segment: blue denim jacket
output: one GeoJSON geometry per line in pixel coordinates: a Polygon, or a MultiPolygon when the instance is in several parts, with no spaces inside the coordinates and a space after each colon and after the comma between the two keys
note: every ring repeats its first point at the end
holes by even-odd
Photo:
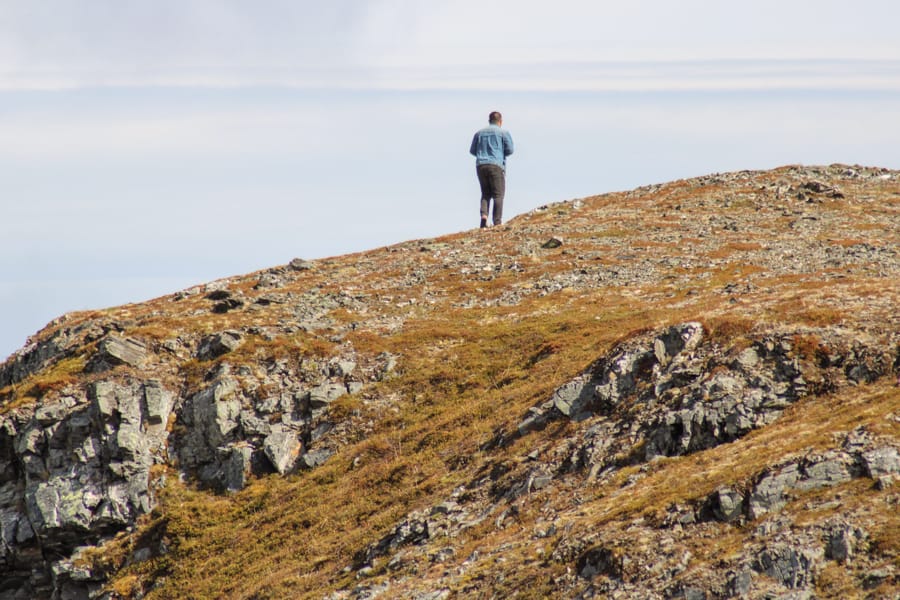
{"type": "Polygon", "coordinates": [[[505,171],[506,157],[512,154],[514,150],[513,141],[509,132],[494,124],[492,124],[475,133],[470,148],[470,153],[476,157],[476,165],[489,164],[495,164],[501,166],[505,171]]]}

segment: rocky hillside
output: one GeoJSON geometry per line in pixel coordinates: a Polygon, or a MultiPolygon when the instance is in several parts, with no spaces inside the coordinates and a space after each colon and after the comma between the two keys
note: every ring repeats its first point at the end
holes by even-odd
{"type": "Polygon", "coordinates": [[[286,266],[206,284],[142,304],[62,316],[0,366],[0,599],[338,598],[898,598],[900,578],[900,171],[835,165],[720,174],[547,205],[495,229],[476,230],[317,261],[293,260],[286,266]]]}

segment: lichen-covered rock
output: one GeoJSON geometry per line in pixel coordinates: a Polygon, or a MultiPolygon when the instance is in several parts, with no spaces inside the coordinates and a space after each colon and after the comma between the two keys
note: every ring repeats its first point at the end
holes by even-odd
{"type": "Polygon", "coordinates": [[[295,258],[290,261],[289,266],[292,270],[299,271],[305,271],[313,269],[315,265],[311,262],[307,260],[300,258],[295,258]]]}
{"type": "Polygon", "coordinates": [[[756,484],[748,499],[748,514],[751,519],[755,519],[768,512],[780,509],[787,502],[786,493],[796,484],[800,477],[800,470],[798,464],[790,464],[774,473],[765,474],[756,484]]]}
{"type": "Polygon", "coordinates": [[[230,452],[225,463],[222,485],[227,491],[239,491],[245,487],[253,471],[252,463],[253,453],[253,448],[247,445],[237,444],[230,448],[230,452]]]}
{"type": "Polygon", "coordinates": [[[334,452],[327,448],[317,448],[309,451],[303,454],[301,458],[302,465],[304,468],[311,469],[319,466],[323,464],[332,456],[334,452]]]}
{"type": "Polygon", "coordinates": [[[329,404],[347,393],[346,385],[339,383],[324,383],[311,389],[309,393],[309,402],[315,408],[320,408],[329,404]]]}
{"type": "Polygon", "coordinates": [[[96,354],[88,366],[89,370],[96,372],[104,371],[119,365],[126,365],[136,368],[142,368],[150,356],[147,346],[142,342],[133,338],[123,338],[117,335],[110,335],[100,341],[96,354]]]}
{"type": "MultiPolygon", "coordinates": [[[[868,373],[881,372],[887,360],[883,351],[867,347],[859,340],[826,330],[806,330],[802,334],[827,339],[835,351],[829,358],[801,361],[792,344],[794,333],[769,334],[753,340],[752,345],[724,354],[722,348],[704,339],[702,325],[686,323],[624,342],[600,359],[585,372],[556,389],[548,400],[532,408],[517,427],[516,436],[543,429],[549,422],[563,417],[577,422],[595,416],[614,417],[618,411],[627,412],[631,425],[627,434],[633,447],[639,447],[644,460],[691,453],[735,440],[776,420],[787,407],[809,394],[833,389],[834,381],[841,377],[850,382],[851,365],[867,364],[868,373]]],[[[592,476],[610,467],[607,452],[613,446],[624,452],[621,443],[591,435],[590,429],[572,461],[575,466],[588,468],[592,476]]],[[[854,477],[855,464],[825,463],[807,466],[811,474],[805,480],[807,486],[828,485],[854,477]]],[[[896,470],[894,454],[872,455],[871,463],[876,471],[896,470]]],[[[624,429],[613,436],[625,435],[624,429]]]]}
{"type": "Polygon", "coordinates": [[[833,528],[827,535],[825,549],[825,556],[830,559],[843,563],[850,559],[853,555],[858,544],[866,537],[864,531],[859,528],[854,528],[847,525],[843,525],[833,528]]]}
{"type": "MultiPolygon", "coordinates": [[[[0,453],[3,463],[3,480],[0,485],[0,563],[14,568],[40,549],[64,557],[87,539],[95,539],[129,527],[139,515],[147,513],[154,505],[150,467],[162,461],[167,435],[165,425],[172,403],[172,393],[155,381],[123,383],[100,381],[83,390],[72,390],[55,401],[44,404],[32,413],[16,413],[0,416],[0,453]]],[[[31,562],[33,573],[20,581],[20,589],[38,590],[51,571],[50,563],[31,562]]]]}
{"type": "Polygon", "coordinates": [[[200,360],[210,360],[216,358],[233,351],[239,347],[242,340],[242,336],[239,332],[229,330],[204,337],[201,341],[197,351],[197,355],[200,360]]]}
{"type": "Polygon", "coordinates": [[[900,473],[900,451],[894,447],[888,446],[871,450],[862,454],[861,461],[869,477],[876,478],[887,475],[895,475],[900,473]]]}
{"type": "Polygon", "coordinates": [[[796,548],[781,544],[763,550],[753,564],[753,568],[779,582],[788,588],[793,589],[807,587],[812,581],[821,560],[822,555],[820,551],[810,548],[796,548]]]}
{"type": "MultiPolygon", "coordinates": [[[[68,327],[61,326],[50,334],[30,343],[16,352],[0,366],[0,388],[17,383],[63,359],[72,356],[77,353],[82,345],[98,340],[112,331],[118,331],[120,327],[118,323],[102,319],[95,320],[91,319],[68,327]]],[[[56,324],[65,323],[66,317],[56,320],[56,324]]]]}
{"type": "Polygon", "coordinates": [[[302,449],[302,443],[298,438],[296,432],[289,430],[285,430],[280,424],[272,427],[271,433],[264,439],[264,450],[265,454],[279,474],[284,474],[288,472],[293,468],[302,449]]]}
{"type": "Polygon", "coordinates": [[[594,391],[583,378],[578,378],[557,389],[554,393],[552,399],[553,407],[565,416],[574,420],[578,420],[588,415],[588,410],[594,398],[594,391]]]}
{"type": "Polygon", "coordinates": [[[726,522],[731,522],[736,520],[742,516],[744,508],[744,496],[735,490],[727,488],[716,490],[707,500],[706,510],[711,511],[715,519],[726,522]]]}

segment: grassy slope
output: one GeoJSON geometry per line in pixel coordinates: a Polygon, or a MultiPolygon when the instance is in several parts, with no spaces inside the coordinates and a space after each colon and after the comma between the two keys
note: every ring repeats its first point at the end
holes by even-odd
{"type": "MultiPolygon", "coordinates": [[[[773,325],[843,325],[863,330],[897,326],[897,283],[874,264],[841,265],[839,276],[825,270],[779,270],[774,249],[792,235],[797,218],[781,208],[792,203],[759,192],[760,181],[702,185],[684,181],[634,194],[611,194],[558,205],[515,219],[504,231],[466,233],[323,261],[317,270],[297,275],[290,291],[358,294],[367,306],[332,310],[335,323],[362,323],[338,344],[325,335],[298,333],[271,341],[256,338],[227,360],[232,363],[263,361],[276,356],[331,355],[347,344],[368,357],[386,351],[401,356],[399,374],[338,403],[337,411],[357,422],[373,421],[372,433],[353,441],[318,469],[285,478],[274,476],[258,480],[237,495],[215,496],[169,479],[158,507],[135,536],[110,545],[100,559],[113,564],[141,536],[164,536],[170,553],[118,571],[111,586],[126,597],[150,580],[158,585],[148,598],[255,598],[320,597],[358,582],[344,570],[359,550],[379,539],[410,511],[434,505],[494,463],[516,462],[567,434],[566,424],[552,427],[500,449],[484,450],[497,431],[510,431],[528,410],[622,339],[639,330],[699,319],[723,343],[740,343],[741,335],[773,325]],[[579,285],[564,276],[613,269],[645,268],[627,283],[579,285]],[[454,249],[476,255],[470,268],[446,267],[454,249]],[[749,224],[736,231],[721,228],[709,216],[738,219],[749,224]],[[565,237],[561,249],[541,250],[542,241],[559,233],[565,237]],[[670,256],[674,263],[666,270],[647,261],[670,256]],[[748,287],[739,297],[722,291],[728,284],[748,287]],[[503,299],[517,290],[525,293],[514,304],[503,299]],[[425,274],[413,285],[407,275],[418,269],[425,274]],[[485,276],[479,264],[502,265],[485,276]]],[[[672,504],[701,498],[723,483],[740,483],[787,454],[831,446],[834,433],[865,424],[895,439],[900,432],[882,416],[900,410],[897,388],[886,381],[795,406],[778,422],[735,443],[680,458],[656,461],[642,484],[625,495],[613,487],[590,487],[577,475],[546,492],[519,515],[516,525],[497,530],[487,520],[453,542],[458,549],[449,564],[421,565],[420,578],[457,566],[473,551],[508,546],[506,553],[515,569],[481,562],[467,577],[474,584],[541,597],[566,566],[546,559],[555,542],[526,543],[545,506],[553,506],[573,527],[604,528],[628,541],[627,526],[634,518],[652,518],[672,504]]],[[[817,233],[807,243],[847,247],[867,243],[896,244],[900,188],[895,182],[881,187],[869,203],[830,199],[802,210],[834,218],[840,227],[817,233]]],[[[111,311],[109,317],[134,320],[133,333],[148,339],[167,340],[177,331],[208,332],[244,325],[271,325],[281,317],[273,312],[210,314],[197,297],[174,304],[167,299],[111,311]]],[[[872,533],[891,553],[898,548],[897,522],[889,507],[863,505],[880,501],[851,484],[829,492],[852,498],[873,515],[872,533]]],[[[17,402],[78,379],[69,363],[25,383],[6,397],[17,402]]],[[[693,561],[699,564],[740,544],[741,534],[722,529],[712,540],[697,540],[693,561]]],[[[204,369],[188,360],[176,368],[187,390],[197,385],[204,369]]],[[[249,275],[230,284],[251,294],[256,278],[249,275]]],[[[774,185],[791,173],[782,169],[759,178],[774,185]]],[[[838,591],[845,583],[838,572],[823,579],[838,591]]]]}

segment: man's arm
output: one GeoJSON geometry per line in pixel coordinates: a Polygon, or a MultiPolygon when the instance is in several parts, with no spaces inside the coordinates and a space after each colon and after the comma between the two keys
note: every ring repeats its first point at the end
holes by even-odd
{"type": "Polygon", "coordinates": [[[476,133],[473,137],[470,147],[470,154],[474,156],[477,156],[476,149],[477,151],[478,134],[476,133]]]}
{"type": "Polygon", "coordinates": [[[513,141],[509,132],[504,132],[503,136],[504,156],[508,156],[514,153],[514,149],[513,141]]]}

